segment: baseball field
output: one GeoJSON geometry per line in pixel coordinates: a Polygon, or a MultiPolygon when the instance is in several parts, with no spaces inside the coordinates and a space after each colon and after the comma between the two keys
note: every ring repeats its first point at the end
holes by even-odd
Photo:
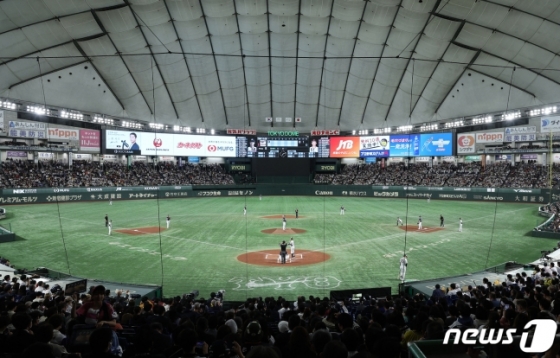
{"type": "Polygon", "coordinates": [[[512,260],[523,263],[539,259],[541,250],[552,249],[557,241],[530,237],[530,230],[544,220],[537,215],[537,204],[411,200],[393,199],[273,196],[267,197],[209,198],[123,201],[103,202],[8,206],[8,217],[5,221],[22,240],[0,244],[0,255],[8,257],[15,266],[28,268],[45,267],[83,277],[139,284],[162,284],[166,296],[184,294],[196,289],[206,298],[212,290],[226,289],[226,299],[241,300],[247,297],[274,295],[293,298],[300,294],[326,296],[330,290],[392,286],[394,294],[398,285],[399,259],[405,249],[409,259],[407,281],[462,274],[479,270],[512,260]],[[284,265],[277,263],[280,242],[292,238],[295,242],[295,258],[284,265]],[[105,213],[113,221],[113,228],[110,237],[104,221],[105,213]],[[418,215],[423,217],[423,231],[417,231],[418,215]],[[287,230],[283,232],[281,215],[287,215],[287,230]],[[440,230],[439,215],[445,217],[445,227],[440,230]],[[396,219],[400,216],[406,226],[396,227],[396,219]],[[170,229],[166,229],[166,215],[171,217],[170,229]],[[459,218],[463,219],[463,232],[459,232],[459,218]],[[299,209],[299,219],[293,219],[295,208],[299,209]],[[340,214],[340,205],[345,207],[345,215],[340,214]],[[247,215],[243,215],[243,206],[247,206],[247,215]]]}

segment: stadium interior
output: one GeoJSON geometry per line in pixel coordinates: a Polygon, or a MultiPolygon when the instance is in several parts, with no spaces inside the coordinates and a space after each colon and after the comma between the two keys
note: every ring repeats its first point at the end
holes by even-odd
{"type": "Polygon", "coordinates": [[[287,358],[560,357],[560,191],[560,0],[0,0],[0,358],[192,357],[287,358]]]}

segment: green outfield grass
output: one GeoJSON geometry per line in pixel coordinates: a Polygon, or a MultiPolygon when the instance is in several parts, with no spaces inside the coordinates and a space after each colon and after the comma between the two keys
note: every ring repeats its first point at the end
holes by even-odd
{"type": "Polygon", "coordinates": [[[405,247],[405,232],[395,226],[397,215],[415,225],[419,214],[423,217],[424,227],[439,227],[439,214],[445,216],[445,230],[429,234],[408,232],[406,236],[406,250],[409,257],[407,280],[418,280],[473,272],[511,260],[525,263],[540,258],[540,251],[554,247],[557,241],[530,237],[528,233],[536,224],[543,221],[537,214],[537,205],[521,204],[439,201],[359,198],[305,197],[282,197],[210,198],[131,201],[98,202],[9,206],[9,218],[3,221],[25,240],[0,244],[0,255],[7,257],[18,267],[34,268],[42,266],[84,277],[141,284],[163,284],[165,295],[177,295],[197,289],[207,298],[211,291],[226,289],[228,299],[238,300],[255,296],[280,295],[292,298],[301,294],[326,296],[331,289],[346,289],[389,286],[396,292],[399,260],[405,247]],[[235,258],[243,252],[278,248],[278,243],[286,236],[263,234],[259,230],[281,227],[281,220],[262,219],[264,215],[293,214],[296,207],[304,218],[288,220],[288,228],[306,229],[306,233],[295,235],[296,249],[325,251],[331,255],[330,261],[314,265],[294,267],[287,265],[266,267],[243,264],[235,258]],[[172,217],[171,228],[160,234],[131,236],[114,232],[108,237],[104,222],[105,213],[113,220],[113,229],[164,226],[167,213],[172,217]],[[461,216],[464,222],[463,233],[458,233],[458,221],[461,216]],[[345,205],[346,214],[341,216],[338,209],[345,205]],[[247,217],[243,216],[243,205],[248,209],[247,217]]]}

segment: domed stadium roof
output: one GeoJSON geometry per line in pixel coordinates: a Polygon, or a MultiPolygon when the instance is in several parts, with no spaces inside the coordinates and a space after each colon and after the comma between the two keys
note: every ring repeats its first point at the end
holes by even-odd
{"type": "MultiPolygon", "coordinates": [[[[296,126],[301,132],[319,128],[348,130],[414,124],[560,101],[560,1],[512,0],[192,0],[0,0],[0,96],[56,106],[172,125],[217,128],[253,128],[261,131],[269,127],[265,117],[302,118],[296,126]]],[[[291,127],[293,123],[284,123],[277,126],[291,127]]]]}

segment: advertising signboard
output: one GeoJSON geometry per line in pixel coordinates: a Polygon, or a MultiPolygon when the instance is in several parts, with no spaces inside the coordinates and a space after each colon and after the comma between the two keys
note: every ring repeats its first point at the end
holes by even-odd
{"type": "Polygon", "coordinates": [[[360,137],[331,137],[329,140],[330,158],[358,158],[360,155],[360,137]]]}

